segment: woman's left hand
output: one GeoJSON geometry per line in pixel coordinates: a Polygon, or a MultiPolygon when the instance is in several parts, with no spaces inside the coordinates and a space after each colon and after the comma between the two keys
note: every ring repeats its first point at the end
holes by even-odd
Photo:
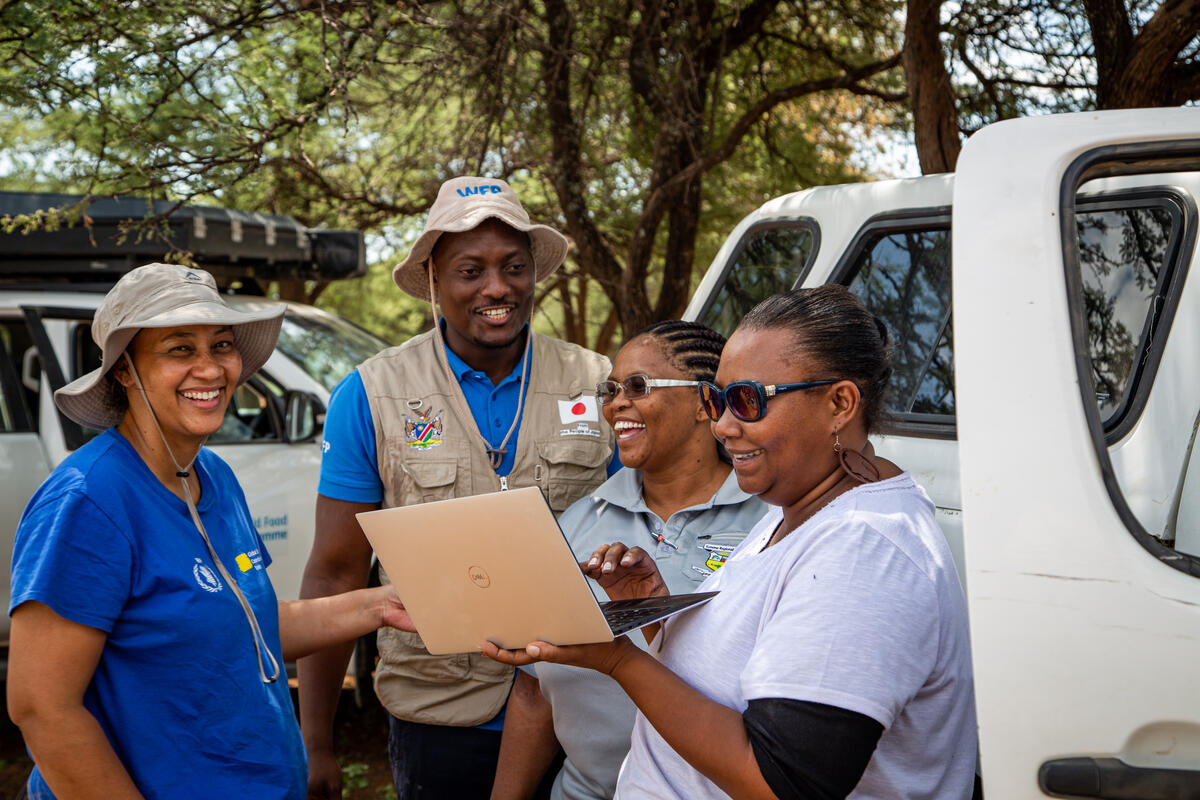
{"type": "Polygon", "coordinates": [[[628,640],[627,636],[621,636],[610,642],[564,646],[557,646],[541,641],[531,643],[523,649],[517,650],[501,649],[491,642],[484,642],[481,646],[481,652],[493,660],[514,666],[522,666],[537,662],[559,663],[591,669],[610,675],[627,659],[645,654],[628,640]]]}

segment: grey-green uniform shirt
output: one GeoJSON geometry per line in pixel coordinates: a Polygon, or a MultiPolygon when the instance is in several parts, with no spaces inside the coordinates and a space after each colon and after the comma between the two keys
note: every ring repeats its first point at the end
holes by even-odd
{"type": "MultiPolygon", "coordinates": [[[[677,512],[664,521],[646,507],[642,494],[642,477],[640,471],[627,468],[619,470],[593,493],[570,506],[558,520],[576,556],[582,561],[598,546],[618,541],[642,547],[654,557],[670,593],[692,593],[698,584],[719,567],[767,510],[766,504],[740,489],[733,471],[709,501],[677,512]]],[[[628,751],[636,709],[617,683],[606,675],[591,670],[541,662],[534,667],[543,693],[552,705],[555,732],[567,758],[553,786],[552,800],[574,800],[612,798],[620,766],[628,751]]],[[[592,582],[592,590],[600,601],[608,600],[602,588],[592,582]]],[[[640,632],[629,636],[639,646],[646,646],[640,632]]]]}

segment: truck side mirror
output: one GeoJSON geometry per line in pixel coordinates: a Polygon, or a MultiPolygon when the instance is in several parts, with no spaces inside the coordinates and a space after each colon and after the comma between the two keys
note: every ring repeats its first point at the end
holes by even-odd
{"type": "Polygon", "coordinates": [[[325,409],[320,399],[307,392],[291,390],[284,395],[284,423],[286,440],[290,443],[305,442],[314,439],[323,428],[325,409]]]}

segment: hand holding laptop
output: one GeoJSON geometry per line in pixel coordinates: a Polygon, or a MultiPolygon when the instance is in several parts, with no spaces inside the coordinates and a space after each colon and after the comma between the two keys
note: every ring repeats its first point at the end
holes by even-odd
{"type": "MultiPolygon", "coordinates": [[[[631,600],[670,595],[656,563],[644,549],[617,542],[598,547],[587,561],[579,563],[582,571],[601,586],[612,601],[631,600]]],[[[596,670],[610,675],[631,652],[641,652],[625,635],[608,642],[563,646],[557,646],[541,641],[529,643],[524,649],[503,649],[491,642],[481,642],[480,652],[496,661],[516,666],[522,666],[541,661],[564,664],[596,670]]],[[[642,629],[649,642],[657,632],[660,623],[655,621],[642,629]]]]}

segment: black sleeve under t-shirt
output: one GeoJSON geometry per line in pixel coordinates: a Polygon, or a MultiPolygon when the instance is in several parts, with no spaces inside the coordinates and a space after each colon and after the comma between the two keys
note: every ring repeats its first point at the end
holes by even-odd
{"type": "Polygon", "coordinates": [[[769,787],[781,800],[842,800],[855,788],[862,776],[884,729],[879,722],[865,715],[830,705],[792,699],[769,698],[751,700],[742,716],[758,766],[769,787]]]}

